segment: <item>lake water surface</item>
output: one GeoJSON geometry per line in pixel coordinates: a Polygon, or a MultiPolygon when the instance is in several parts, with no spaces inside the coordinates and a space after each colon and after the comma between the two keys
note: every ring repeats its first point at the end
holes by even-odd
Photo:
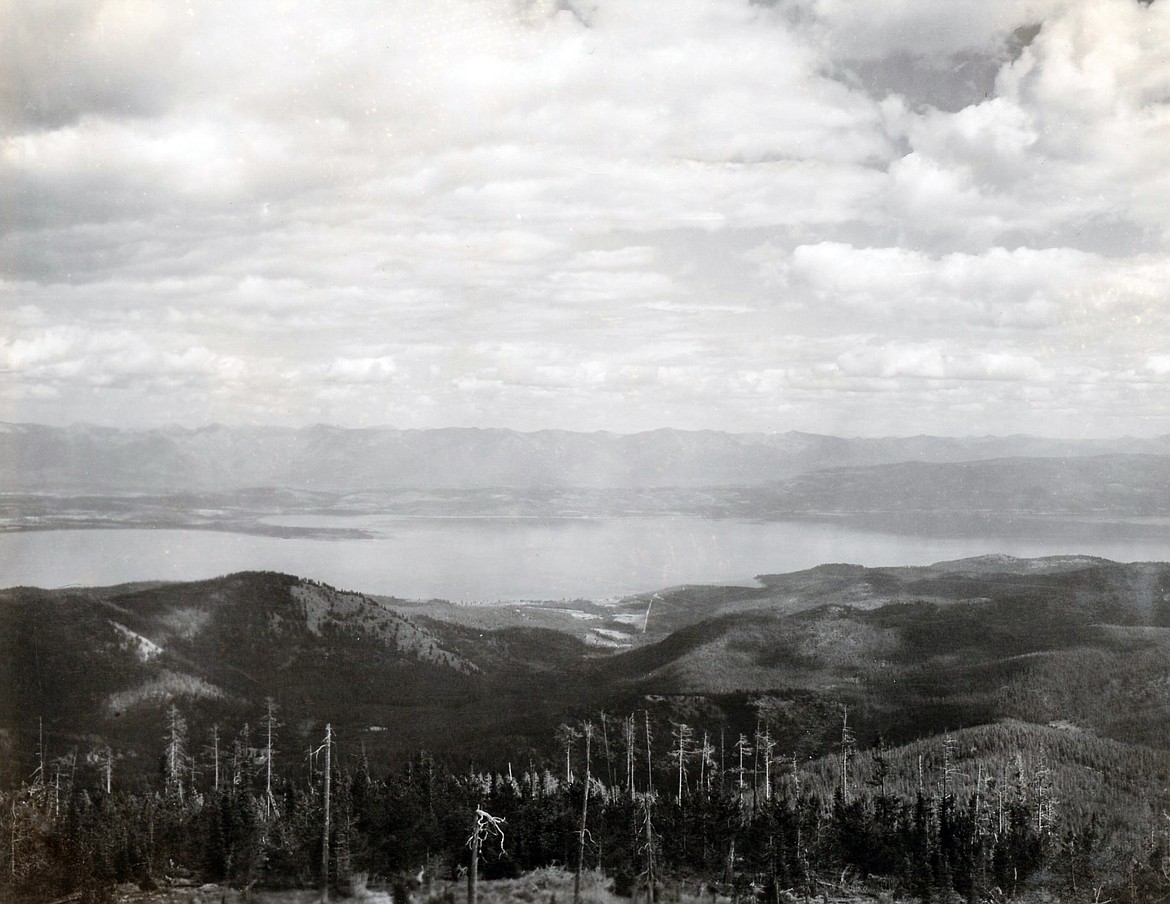
{"type": "Polygon", "coordinates": [[[286,526],[359,527],[377,532],[373,538],[340,540],[273,537],[199,530],[127,529],[29,531],[0,534],[0,586],[106,585],[139,580],[195,580],[242,570],[274,570],[316,579],[345,589],[410,598],[493,601],[530,599],[603,598],[687,583],[749,582],[754,575],[799,570],[831,561],[873,566],[922,564],[991,553],[1031,556],[1090,553],[1119,561],[1170,560],[1170,535],[1130,539],[1070,539],[1058,535],[941,537],[906,535],[809,522],[769,522],[691,517],[564,519],[492,518],[427,518],[399,519],[371,516],[358,519],[281,519],[286,526]]]}

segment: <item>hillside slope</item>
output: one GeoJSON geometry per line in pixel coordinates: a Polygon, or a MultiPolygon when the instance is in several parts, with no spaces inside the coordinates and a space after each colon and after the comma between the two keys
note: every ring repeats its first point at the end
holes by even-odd
{"type": "Polygon", "coordinates": [[[269,697],[278,705],[285,749],[302,751],[325,720],[372,758],[389,762],[421,747],[460,757],[525,760],[553,752],[556,726],[565,721],[643,710],[667,733],[671,722],[692,722],[734,736],[766,723],[780,749],[814,757],[834,748],[846,704],[863,748],[881,736],[895,744],[1006,719],[1037,725],[1058,724],[1077,738],[1170,749],[1170,564],[1120,564],[1084,557],[1027,560],[988,557],[917,568],[870,569],[842,564],[763,578],[758,588],[681,588],[631,600],[618,616],[639,613],[651,601],[650,629],[643,635],[629,619],[617,620],[633,647],[615,653],[548,626],[581,622],[577,609],[544,611],[539,627],[459,625],[395,611],[395,600],[376,600],[285,575],[245,573],[205,582],[48,591],[20,588],[0,592],[0,755],[7,778],[29,771],[42,719],[54,750],[90,753],[113,745],[129,770],[151,771],[166,708],[175,703],[188,717],[193,737],[209,738],[214,725],[260,724],[269,697]]]}
{"type": "MultiPolygon", "coordinates": [[[[0,727],[18,761],[29,757],[39,720],[49,727],[58,749],[64,744],[91,751],[107,741],[135,756],[147,756],[158,733],[163,708],[177,701],[201,736],[215,723],[255,722],[269,697],[278,703],[282,721],[294,731],[330,718],[351,737],[385,730],[400,745],[420,744],[442,732],[457,738],[460,729],[442,726],[476,723],[457,712],[489,692],[492,685],[477,664],[454,649],[438,631],[395,613],[382,602],[283,574],[242,573],[209,581],[56,591],[15,588],[0,592],[0,721],[0,727]]],[[[521,687],[524,676],[499,670],[521,687]]]]}
{"type": "Polygon", "coordinates": [[[867,569],[856,566],[828,566],[790,575],[765,577],[761,589],[688,588],[662,593],[656,603],[658,639],[596,663],[606,679],[670,697],[715,697],[746,694],[787,701],[788,714],[777,721],[786,743],[816,745],[831,742],[842,702],[852,705],[867,736],[908,738],[1007,717],[1038,723],[1062,721],[1115,740],[1170,746],[1170,564],[1121,564],[1083,557],[1030,560],[989,557],[918,568],[867,569]],[[709,618],[698,616],[704,600],[709,618]]]}

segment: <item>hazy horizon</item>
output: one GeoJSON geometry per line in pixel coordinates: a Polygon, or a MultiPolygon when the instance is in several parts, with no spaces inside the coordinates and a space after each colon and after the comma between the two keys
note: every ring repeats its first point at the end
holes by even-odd
{"type": "Polygon", "coordinates": [[[185,424],[172,421],[136,426],[94,422],[81,420],[64,423],[25,421],[0,421],[0,427],[27,427],[63,430],[88,429],[141,433],[157,431],[174,431],[195,432],[219,429],[249,431],[294,431],[316,429],[348,431],[383,431],[416,432],[455,430],[510,432],[520,434],[565,433],[588,435],[632,436],[662,432],[674,432],[687,434],[714,433],[736,436],[764,436],[805,435],[847,440],[904,440],[922,438],[965,441],[1022,438],[1059,442],[1104,442],[1126,440],[1154,440],[1169,437],[1170,432],[1096,434],[1023,432],[1009,433],[929,433],[923,432],[891,433],[828,433],[791,427],[762,430],[743,430],[694,427],[657,426],[626,430],[548,427],[519,428],[500,424],[469,425],[463,424],[442,424],[425,427],[410,427],[387,423],[352,426],[338,423],[318,422],[291,425],[275,423],[210,421],[192,424],[185,424]]]}

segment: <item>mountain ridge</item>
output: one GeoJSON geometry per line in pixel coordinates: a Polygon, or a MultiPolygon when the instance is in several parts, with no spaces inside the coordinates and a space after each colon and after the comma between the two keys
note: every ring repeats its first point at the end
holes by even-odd
{"type": "MultiPolygon", "coordinates": [[[[683,588],[656,594],[650,634],[620,620],[633,645],[613,653],[589,644],[568,625],[596,616],[569,608],[560,616],[564,631],[502,616],[494,628],[428,618],[423,605],[411,608],[287,575],[249,571],[201,582],[55,590],[16,588],[0,591],[0,678],[7,689],[0,712],[0,763],[5,775],[22,774],[34,753],[40,717],[57,745],[110,745],[145,766],[166,706],[179,704],[199,733],[216,724],[248,722],[267,697],[276,701],[295,739],[327,720],[376,758],[399,757],[419,747],[465,756],[520,756],[551,747],[555,726],[582,713],[649,711],[660,724],[685,720],[696,707],[734,731],[748,731],[763,705],[779,741],[817,756],[831,750],[842,704],[854,713],[861,742],[881,735],[895,743],[1003,719],[1071,725],[1095,737],[1170,751],[1170,693],[1165,664],[1170,653],[1170,564],[1125,565],[1083,556],[1036,560],[985,557],[910,569],[834,565],[762,579],[761,588],[683,588]]],[[[640,613],[644,598],[630,598],[629,612],[640,613]]]]}
{"type": "Polygon", "coordinates": [[[825,468],[891,465],[901,462],[949,463],[1008,458],[1077,458],[1105,454],[1170,454],[1170,437],[1067,440],[1018,435],[1002,437],[839,437],[793,431],[767,434],[662,429],[633,434],[550,430],[523,432],[501,428],[442,428],[430,430],[332,427],[171,427],[137,431],[106,427],[54,427],[31,424],[8,424],[0,432],[0,492],[135,492],[233,490],[261,487],[333,492],[402,488],[630,488],[763,486],[825,468]]]}

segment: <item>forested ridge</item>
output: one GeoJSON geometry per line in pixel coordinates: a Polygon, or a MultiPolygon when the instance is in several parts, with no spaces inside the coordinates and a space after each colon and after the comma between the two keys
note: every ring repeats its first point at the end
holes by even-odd
{"type": "Polygon", "coordinates": [[[0,889],[6,901],[40,901],[71,895],[82,901],[106,901],[120,882],[153,887],[180,879],[246,887],[316,887],[344,895],[376,884],[393,890],[396,900],[427,900],[431,883],[443,879],[506,878],[544,867],[599,871],[616,894],[645,899],[701,888],[742,901],[807,900],[818,895],[875,894],[918,900],[1007,900],[1042,892],[1062,900],[1163,901],[1170,892],[1170,756],[1150,748],[1073,738],[1064,730],[1013,722],[978,727],[903,746],[860,749],[846,709],[835,748],[812,760],[782,750],[763,720],[752,732],[729,735],[726,727],[660,721],[646,711],[563,723],[555,733],[556,753],[522,763],[451,763],[420,751],[397,769],[376,772],[362,750],[323,726],[316,745],[299,752],[282,750],[279,714],[271,702],[257,724],[196,739],[177,705],[160,712],[156,778],[122,781],[112,750],[80,762],[75,754],[53,757],[44,740],[32,777],[3,794],[0,829],[9,849],[0,889]],[[1082,780],[1086,769],[1102,778],[1097,786],[1082,780]]]}
{"type": "MultiPolygon", "coordinates": [[[[358,888],[366,882],[426,900],[448,883],[471,871],[472,821],[492,835],[474,862],[488,879],[556,866],[591,871],[621,895],[703,888],[742,901],[874,893],[906,899],[1000,900],[1043,893],[1069,900],[1153,901],[1167,895],[1170,767],[1170,566],[1067,557],[1043,560],[976,559],[911,569],[828,565],[791,575],[762,577],[758,587],[676,588],[622,602],[609,624],[625,627],[631,645],[617,652],[591,646],[584,631],[548,629],[557,611],[497,628],[430,618],[423,603],[412,609],[287,575],[248,572],[202,582],[0,592],[0,675],[10,706],[0,707],[0,900],[52,901],[71,894],[100,900],[120,883],[219,882],[237,886],[358,888]]],[[[569,606],[562,621],[596,616],[569,606]]]]}

